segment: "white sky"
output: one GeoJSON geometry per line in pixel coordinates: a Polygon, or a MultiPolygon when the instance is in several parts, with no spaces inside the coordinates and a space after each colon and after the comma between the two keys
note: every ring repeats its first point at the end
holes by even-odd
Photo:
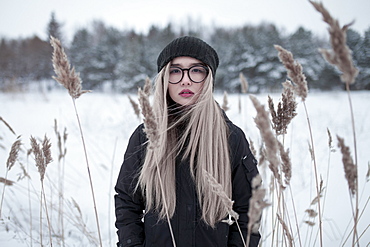
{"type": "MultiPolygon", "coordinates": [[[[138,31],[147,31],[149,26],[153,24],[164,26],[170,21],[177,23],[185,23],[189,16],[196,20],[201,20],[202,24],[209,25],[213,24],[217,26],[241,26],[245,24],[258,24],[265,21],[274,23],[278,28],[290,33],[302,26],[316,34],[321,35],[327,34],[327,26],[322,20],[321,16],[307,0],[200,0],[196,1],[144,0],[0,0],[0,37],[12,38],[29,37],[36,34],[41,38],[46,39],[46,27],[52,11],[55,12],[57,20],[63,24],[63,32],[69,41],[77,29],[84,27],[89,27],[92,20],[102,20],[109,26],[114,26],[119,29],[132,28],[138,31]]],[[[366,29],[370,27],[370,0],[322,0],[323,4],[329,11],[333,17],[339,20],[341,26],[355,20],[353,28],[363,34],[366,29]]]]}

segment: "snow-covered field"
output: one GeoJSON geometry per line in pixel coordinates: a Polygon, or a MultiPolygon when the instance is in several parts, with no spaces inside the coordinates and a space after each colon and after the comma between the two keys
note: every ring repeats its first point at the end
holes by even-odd
{"type": "MultiPolygon", "coordinates": [[[[92,239],[96,241],[98,237],[93,205],[85,158],[77,121],[71,98],[65,90],[46,93],[16,93],[8,94],[0,93],[0,116],[14,129],[16,136],[0,121],[0,163],[4,165],[0,170],[0,177],[5,177],[6,169],[5,165],[12,144],[20,134],[24,146],[18,160],[26,167],[31,179],[24,178],[17,181],[22,173],[19,162],[10,170],[7,178],[16,182],[11,186],[6,186],[0,224],[0,246],[40,246],[40,177],[31,154],[27,159],[27,151],[30,147],[30,136],[42,139],[46,136],[51,139],[53,162],[46,168],[45,189],[48,210],[53,232],[53,245],[60,246],[57,234],[61,231],[58,222],[59,198],[58,189],[59,179],[64,175],[64,205],[63,203],[65,246],[95,246],[92,239]],[[65,158],[58,162],[58,151],[54,123],[56,119],[61,134],[65,127],[68,135],[65,145],[67,152],[65,158]]],[[[103,246],[115,246],[116,238],[114,223],[114,215],[113,190],[129,137],[141,120],[137,118],[129,102],[127,95],[94,92],[80,96],[76,103],[84,134],[97,205],[103,246]]],[[[324,246],[340,246],[353,226],[351,205],[340,154],[337,145],[336,135],[342,136],[354,155],[352,128],[347,93],[343,92],[317,93],[309,93],[306,103],[312,127],[318,171],[324,182],[326,193],[323,216],[324,246]],[[327,128],[331,131],[336,152],[329,152],[327,128]]],[[[288,134],[285,139],[285,146],[290,148],[293,167],[291,190],[287,190],[285,200],[291,209],[293,196],[302,246],[319,246],[317,226],[309,227],[303,221],[308,220],[305,210],[310,208],[310,202],[315,196],[315,188],[313,167],[309,150],[309,132],[303,106],[300,101],[297,109],[298,113],[288,130],[288,134]]],[[[365,182],[370,158],[370,92],[351,92],[355,116],[358,154],[360,214],[362,213],[358,227],[359,236],[369,225],[370,213],[369,206],[362,211],[370,195],[369,185],[365,182]]],[[[226,113],[232,121],[243,129],[248,137],[258,146],[260,142],[260,134],[253,121],[255,111],[247,95],[241,96],[242,114],[239,113],[238,103],[239,95],[229,95],[230,110],[226,113]]],[[[50,242],[45,211],[42,211],[42,243],[49,246],[50,242]]],[[[370,230],[361,237],[360,246],[366,246],[370,241],[370,230]]],[[[290,210],[289,220],[295,233],[296,229],[293,210],[290,210]]],[[[267,228],[263,233],[262,239],[269,245],[270,232],[267,228]]],[[[267,105],[267,94],[257,95],[261,103],[267,105]]],[[[281,95],[272,93],[276,105],[281,95]]],[[[222,104],[222,94],[216,94],[217,100],[222,104]]],[[[299,247],[298,234],[294,234],[295,242],[299,247]]],[[[350,246],[351,236],[344,246],[350,246]]],[[[265,173],[264,168],[260,168],[261,175],[265,173]]],[[[1,194],[5,185],[0,184],[1,194]]]]}

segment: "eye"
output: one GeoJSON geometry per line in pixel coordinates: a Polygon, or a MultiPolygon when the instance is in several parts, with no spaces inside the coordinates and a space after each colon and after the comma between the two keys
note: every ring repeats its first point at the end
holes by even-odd
{"type": "Polygon", "coordinates": [[[170,74],[181,74],[181,69],[179,68],[170,68],[170,74]]]}
{"type": "Polygon", "coordinates": [[[196,67],[191,68],[191,73],[203,74],[206,73],[206,69],[204,67],[198,66],[196,67]]]}

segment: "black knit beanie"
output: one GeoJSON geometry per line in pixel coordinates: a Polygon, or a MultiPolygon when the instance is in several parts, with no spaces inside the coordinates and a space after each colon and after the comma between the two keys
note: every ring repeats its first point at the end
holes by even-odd
{"type": "Polygon", "coordinates": [[[195,37],[185,36],[176,39],[169,43],[162,51],[159,55],[157,60],[158,72],[169,62],[173,59],[177,57],[184,56],[192,57],[199,60],[207,65],[211,68],[213,75],[215,78],[216,71],[219,64],[219,60],[218,56],[216,52],[212,47],[202,40],[195,37]]]}

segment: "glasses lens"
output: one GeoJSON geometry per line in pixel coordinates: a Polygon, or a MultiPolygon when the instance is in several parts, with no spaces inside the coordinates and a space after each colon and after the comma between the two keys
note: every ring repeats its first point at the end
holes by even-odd
{"type": "Polygon", "coordinates": [[[206,77],[208,73],[207,69],[205,67],[201,66],[194,66],[189,69],[189,76],[192,81],[198,83],[202,82],[206,77]]]}
{"type": "Polygon", "coordinates": [[[171,67],[169,71],[169,82],[172,83],[176,83],[180,82],[181,78],[182,80],[183,71],[179,68],[175,67],[171,67]]]}

